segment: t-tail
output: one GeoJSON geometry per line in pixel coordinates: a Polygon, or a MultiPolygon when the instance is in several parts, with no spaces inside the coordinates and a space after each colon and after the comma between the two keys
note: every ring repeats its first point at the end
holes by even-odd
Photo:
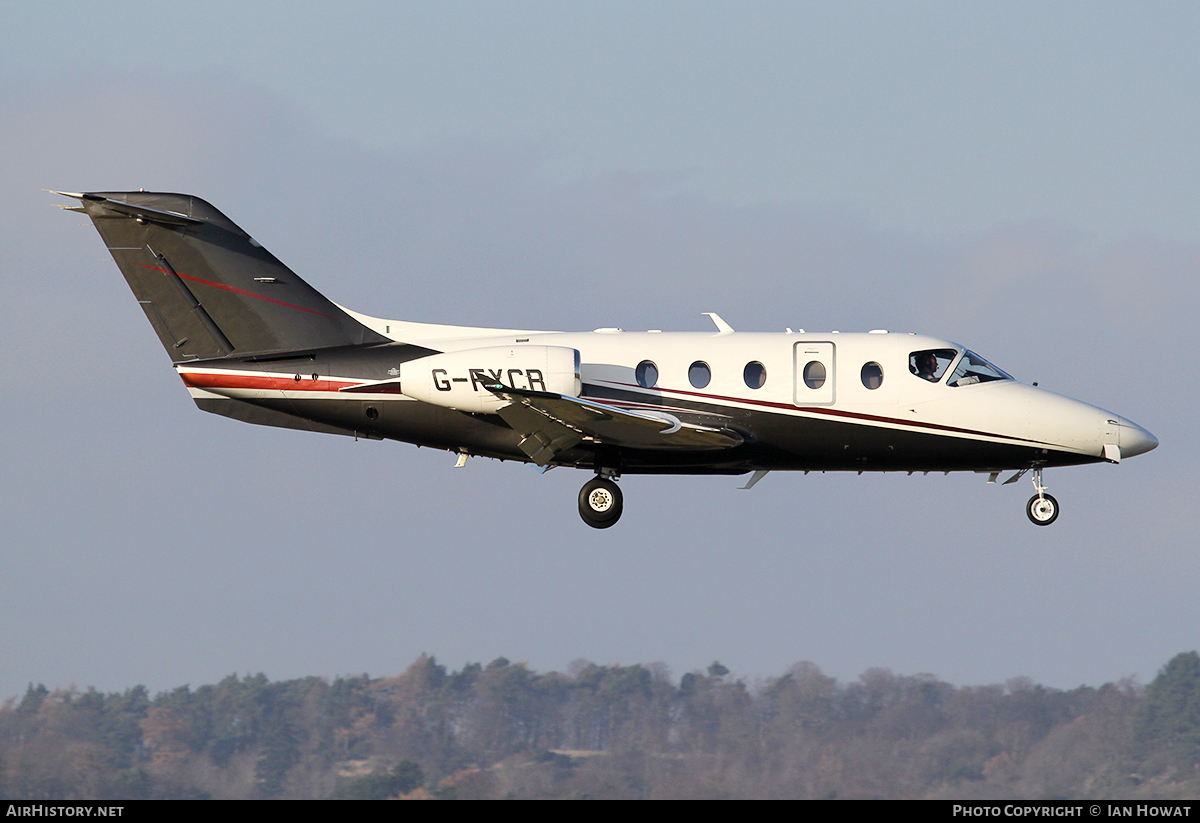
{"type": "Polygon", "coordinates": [[[88,214],[174,363],[216,358],[241,358],[391,341],[362,325],[300,278],[212,205],[189,194],[139,192],[55,193],[79,199],[80,205],[62,207],[88,214]]]}

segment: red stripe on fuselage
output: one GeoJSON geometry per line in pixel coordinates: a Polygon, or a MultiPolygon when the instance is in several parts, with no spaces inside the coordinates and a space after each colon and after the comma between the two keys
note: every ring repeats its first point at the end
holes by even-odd
{"type": "MultiPolygon", "coordinates": [[[[790,404],[741,398],[664,388],[661,391],[707,399],[725,401],[785,410],[886,423],[909,427],[914,427],[1018,441],[1043,445],[1054,445],[1045,442],[1031,439],[920,421],[906,420],[877,415],[827,408],[798,406],[790,404]]],[[[632,384],[610,381],[602,381],[632,388],[642,388],[632,384]]]]}
{"type": "Polygon", "coordinates": [[[301,375],[299,382],[293,378],[265,375],[244,375],[225,373],[205,373],[181,372],[180,375],[186,386],[203,389],[241,389],[285,391],[328,392],[338,393],[342,387],[357,385],[352,381],[341,381],[325,379],[314,380],[309,376],[301,375]]]}
{"type": "MultiPolygon", "coordinates": [[[[313,314],[335,320],[333,316],[317,311],[292,304],[245,290],[227,285],[181,273],[175,272],[180,278],[245,296],[254,298],[304,312],[313,314]]],[[[134,265],[168,274],[173,273],[168,270],[140,263],[134,263],[134,265]]]]}

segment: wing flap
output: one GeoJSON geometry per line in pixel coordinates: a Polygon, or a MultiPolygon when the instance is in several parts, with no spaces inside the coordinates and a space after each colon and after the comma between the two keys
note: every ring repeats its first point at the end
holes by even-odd
{"type": "Polygon", "coordinates": [[[586,399],[558,394],[509,388],[499,384],[492,384],[488,390],[511,403],[498,411],[499,416],[523,436],[521,447],[538,465],[547,465],[556,454],[587,440],[609,445],[652,450],[718,450],[739,446],[745,439],[735,431],[684,423],[671,415],[623,409],[586,399]]]}
{"type": "Polygon", "coordinates": [[[547,466],[557,454],[583,442],[586,433],[563,422],[548,416],[531,406],[520,402],[513,402],[497,411],[500,417],[522,436],[519,446],[538,466],[547,466]]]}

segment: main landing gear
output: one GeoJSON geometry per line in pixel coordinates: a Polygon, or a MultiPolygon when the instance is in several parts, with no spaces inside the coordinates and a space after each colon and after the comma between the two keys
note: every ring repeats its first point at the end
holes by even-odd
{"type": "Polygon", "coordinates": [[[623,509],[623,495],[614,480],[607,476],[598,476],[584,485],[579,494],[579,513],[584,522],[593,528],[604,529],[614,525],[620,517],[623,509]]]}
{"type": "Polygon", "coordinates": [[[1035,525],[1046,526],[1051,524],[1057,519],[1059,512],[1059,505],[1056,499],[1045,492],[1046,487],[1042,483],[1042,469],[1033,469],[1032,481],[1037,493],[1028,501],[1026,509],[1028,517],[1035,525]]]}

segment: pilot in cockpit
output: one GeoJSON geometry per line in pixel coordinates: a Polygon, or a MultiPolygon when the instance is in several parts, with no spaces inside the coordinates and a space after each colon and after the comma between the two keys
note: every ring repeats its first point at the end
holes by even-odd
{"type": "Polygon", "coordinates": [[[936,354],[932,351],[926,351],[918,354],[915,358],[915,372],[917,376],[932,382],[937,382],[939,378],[939,363],[936,354]]]}

